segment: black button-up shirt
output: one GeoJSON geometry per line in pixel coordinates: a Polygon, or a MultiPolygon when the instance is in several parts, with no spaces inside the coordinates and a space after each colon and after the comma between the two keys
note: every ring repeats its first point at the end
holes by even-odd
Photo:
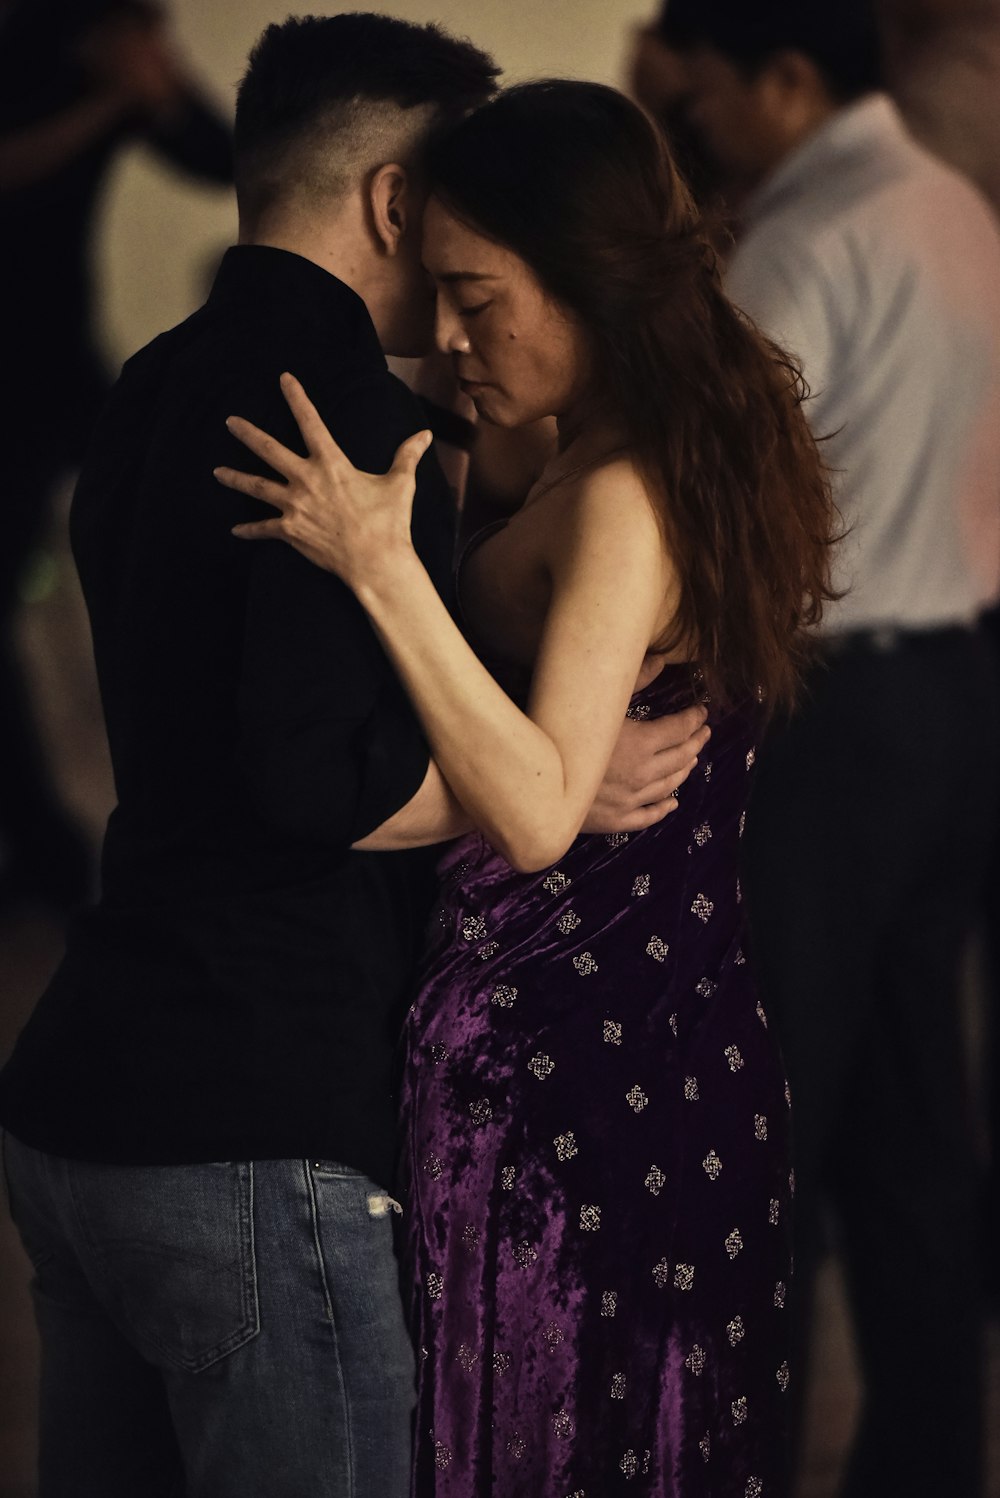
{"type": "MultiPolygon", "coordinates": [[[[239,542],[229,528],[265,508],[218,486],[213,466],[253,467],[252,457],[225,430],[226,415],[242,414],[302,451],[277,379],[285,368],[297,374],[347,455],[369,471],[385,471],[399,442],[424,424],[410,392],[388,373],[367,309],[351,290],[309,260],[269,247],[230,249],[205,308],[129,360],[98,430],[73,504],[73,544],[90,614],[118,797],[105,840],[101,900],[72,931],[67,955],[0,1077],[0,1121],[27,1144],[75,1158],[149,1164],[236,1158],[325,1157],[358,1167],[385,1182],[391,1170],[393,1124],[390,1081],[396,1036],[431,891],[428,854],[355,854],[349,847],[412,798],[425,774],[429,754],[412,712],[363,612],[347,588],[281,542],[239,542]]],[[[413,527],[416,547],[443,592],[450,573],[452,503],[435,459],[421,463],[413,527]]]]}

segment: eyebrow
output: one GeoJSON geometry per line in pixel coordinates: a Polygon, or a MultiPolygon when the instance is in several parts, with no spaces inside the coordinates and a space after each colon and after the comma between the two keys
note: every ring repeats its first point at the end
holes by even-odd
{"type": "Polygon", "coordinates": [[[479,282],[499,279],[496,275],[466,271],[455,271],[438,274],[433,278],[439,281],[450,284],[462,281],[474,281],[479,282]]]}

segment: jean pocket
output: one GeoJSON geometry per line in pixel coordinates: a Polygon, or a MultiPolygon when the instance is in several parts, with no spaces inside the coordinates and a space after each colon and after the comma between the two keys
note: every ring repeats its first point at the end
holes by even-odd
{"type": "Polygon", "coordinates": [[[253,1163],[222,1162],[171,1167],[108,1167],[85,1165],[72,1167],[70,1181],[79,1220],[97,1271],[98,1289],[108,1309],[140,1351],[153,1362],[199,1373],[256,1337],[260,1327],[253,1226],[253,1163]]]}

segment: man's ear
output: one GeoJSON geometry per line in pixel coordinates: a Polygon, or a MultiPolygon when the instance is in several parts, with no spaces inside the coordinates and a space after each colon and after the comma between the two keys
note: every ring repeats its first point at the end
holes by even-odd
{"type": "Polygon", "coordinates": [[[793,49],[786,49],[775,54],[768,59],[765,70],[772,87],[778,90],[784,98],[813,99],[827,99],[828,91],[821,71],[808,55],[793,49]]]}
{"type": "Polygon", "coordinates": [[[396,254],[406,232],[409,215],[409,184],[406,169],[398,163],[389,163],[378,168],[371,179],[369,190],[369,199],[374,230],[386,254],[392,256],[396,254]]]}

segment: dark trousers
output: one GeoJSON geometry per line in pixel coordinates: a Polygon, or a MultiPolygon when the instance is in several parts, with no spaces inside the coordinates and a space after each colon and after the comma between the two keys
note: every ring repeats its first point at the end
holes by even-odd
{"type": "Polygon", "coordinates": [[[42,1345],[39,1498],[344,1498],[403,1498],[409,1487],[414,1368],[399,1291],[389,1196],[357,1170],[328,1161],[274,1160],[144,1167],[91,1164],[39,1153],[8,1136],[4,1143],[11,1209],[35,1272],[32,1289],[42,1345]]]}
{"type": "Polygon", "coordinates": [[[832,1216],[844,1262],[864,1378],[862,1418],[844,1490],[852,1497],[979,1498],[981,1487],[981,1351],[977,1213],[979,1186],[958,992],[961,955],[971,926],[993,828],[998,734],[996,685],[987,648],[979,635],[959,630],[897,637],[884,650],[864,641],[830,653],[826,667],[815,671],[794,723],[774,731],[761,758],[746,837],[746,883],[761,987],[779,1028],[792,1086],[796,1173],[796,1268],[800,1387],[804,1385],[809,1316],[816,1269],[822,1257],[824,1211],[832,1216]]]}
{"type": "MultiPolygon", "coordinates": [[[[985,974],[988,1012],[988,1042],[984,1063],[984,1081],[987,1092],[991,1154],[984,1213],[985,1242],[991,1246],[1000,1241],[1000,826],[998,826],[992,848],[986,880],[981,918],[986,964],[985,974]]],[[[992,649],[998,689],[1000,694],[1000,608],[994,608],[984,619],[984,628],[992,649]]],[[[986,1284],[993,1299],[994,1311],[1000,1306],[1000,1255],[993,1251],[985,1267],[986,1284]]],[[[1000,759],[994,767],[997,790],[1000,795],[1000,759]]]]}

